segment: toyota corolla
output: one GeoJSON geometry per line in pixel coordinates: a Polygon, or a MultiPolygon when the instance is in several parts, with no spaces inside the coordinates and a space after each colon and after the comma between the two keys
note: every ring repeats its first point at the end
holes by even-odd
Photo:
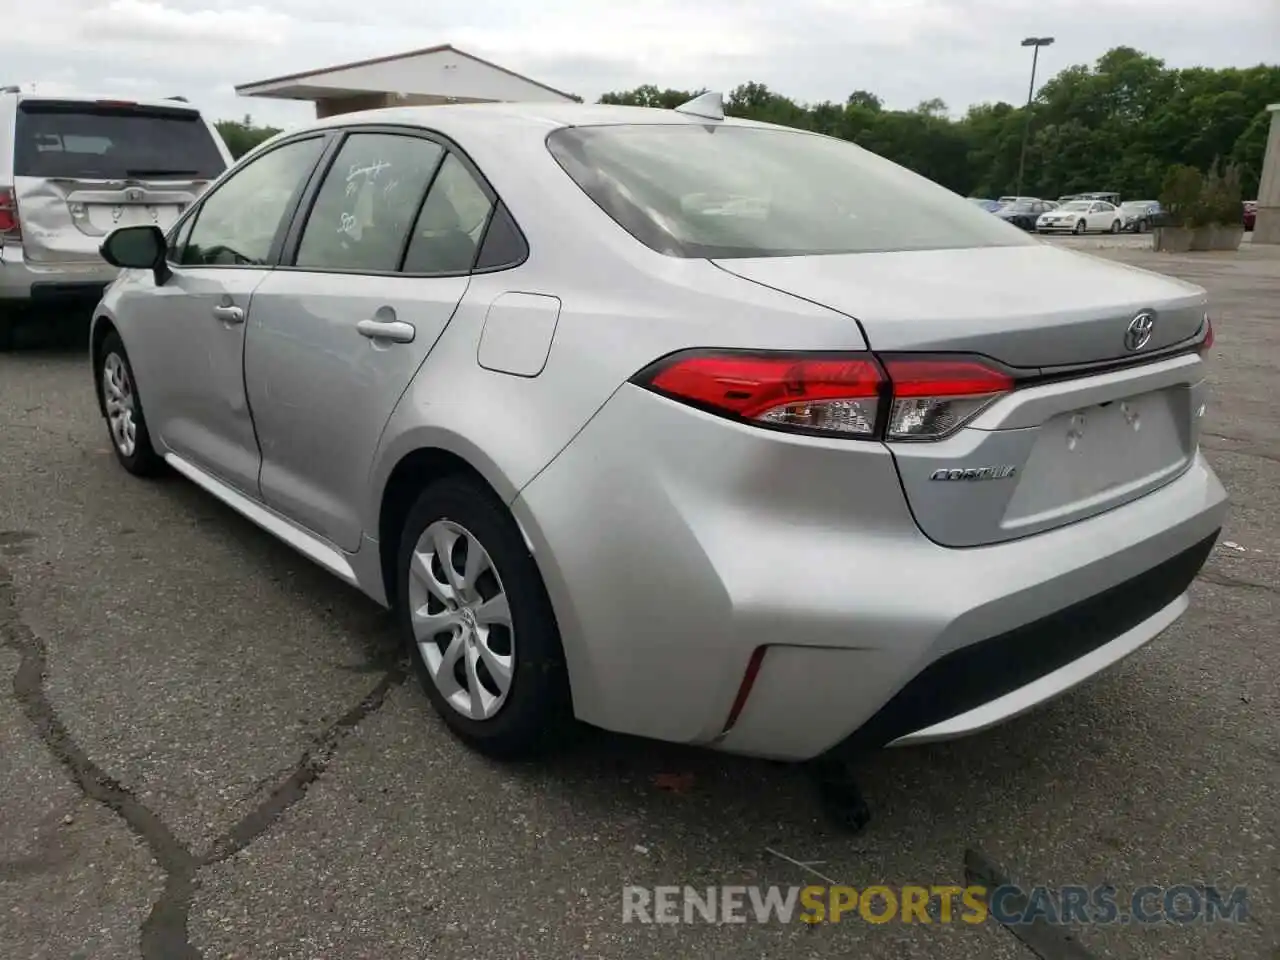
{"type": "Polygon", "coordinates": [[[165,234],[148,225],[117,230],[103,252],[122,272],[97,308],[90,348],[98,399],[119,462],[134,475],[175,470],[379,603],[393,608],[429,699],[459,738],[493,755],[522,755],[553,743],[573,723],[792,761],[975,733],[1061,694],[1134,652],[1174,623],[1224,521],[1225,493],[1198,448],[1211,329],[1203,289],[1041,243],[945,189],[844,140],[725,117],[714,95],[677,110],[546,104],[457,105],[348,114],[280,135],[237,163],[165,234]]]}

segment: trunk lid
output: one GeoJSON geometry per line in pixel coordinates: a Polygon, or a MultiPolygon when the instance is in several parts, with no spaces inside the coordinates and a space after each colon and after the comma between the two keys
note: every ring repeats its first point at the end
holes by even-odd
{"type": "Polygon", "coordinates": [[[1159,317],[1145,354],[1193,337],[1203,322],[1205,291],[1181,281],[1041,243],[1022,246],[946,250],[717,260],[717,265],[734,274],[832,308],[858,319],[873,351],[959,351],[980,353],[1016,367],[1063,366],[1130,357],[1123,338],[1129,321],[1141,310],[1155,310],[1159,317]]]}
{"type": "Polygon", "coordinates": [[[196,111],[168,106],[145,106],[97,101],[25,100],[20,103],[16,125],[13,187],[22,226],[24,255],[35,264],[98,260],[100,243],[116,227],[153,224],[166,231],[227,165],[207,125],[196,111]]]}
{"type": "Polygon", "coordinates": [[[1206,296],[1200,288],[1166,277],[1043,245],[1010,248],[718,261],[719,266],[737,275],[842,311],[859,321],[873,352],[961,352],[981,354],[1019,370],[1020,387],[997,399],[960,429],[939,441],[889,442],[909,505],[923,533],[942,545],[962,547],[995,543],[1038,533],[1108,511],[1157,489],[1180,475],[1196,457],[1204,398],[1204,363],[1198,352],[1178,352],[1178,345],[1193,343],[1204,325],[1206,296]],[[1148,342],[1135,350],[1126,343],[1126,331],[1140,312],[1156,318],[1148,342]]]}

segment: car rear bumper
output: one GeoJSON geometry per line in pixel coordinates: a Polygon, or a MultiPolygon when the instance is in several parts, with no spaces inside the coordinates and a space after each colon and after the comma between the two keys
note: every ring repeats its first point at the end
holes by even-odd
{"type": "Polygon", "coordinates": [[[587,722],[622,732],[787,760],[956,736],[982,729],[1060,694],[1155,637],[1185,609],[1184,592],[1203,562],[1224,518],[1226,493],[1201,455],[1177,480],[1121,508],[1035,536],[987,547],[945,548],[925,538],[909,513],[889,453],[881,444],[794,436],[733,424],[626,385],[512,504],[546,581],[565,643],[577,714],[587,722]],[[724,729],[754,653],[765,647],[758,674],[735,723],[724,729]]]}
{"type": "Polygon", "coordinates": [[[106,286],[114,280],[118,271],[100,259],[80,262],[54,263],[33,263],[26,260],[20,247],[7,245],[0,249],[0,301],[40,304],[68,301],[95,301],[100,298],[106,286]]]}

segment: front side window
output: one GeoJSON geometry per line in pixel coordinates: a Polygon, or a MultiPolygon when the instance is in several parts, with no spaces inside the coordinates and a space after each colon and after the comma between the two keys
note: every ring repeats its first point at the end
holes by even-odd
{"type": "Polygon", "coordinates": [[[549,135],[548,148],[565,171],[605,212],[641,242],[666,255],[681,257],[756,257],[1014,246],[1036,242],[941,186],[849,142],[798,131],[681,123],[563,128],[549,135]]]}
{"type": "Polygon", "coordinates": [[[445,152],[437,142],[419,137],[379,133],[354,133],[345,141],[318,192],[299,245],[294,265],[300,268],[374,273],[398,271],[420,202],[445,152]]]}
{"type": "Polygon", "coordinates": [[[181,256],[181,263],[187,265],[250,266],[267,264],[277,234],[297,195],[323,150],[324,140],[318,136],[282,145],[262,155],[235,172],[206,197],[196,215],[196,220],[181,256]]]}

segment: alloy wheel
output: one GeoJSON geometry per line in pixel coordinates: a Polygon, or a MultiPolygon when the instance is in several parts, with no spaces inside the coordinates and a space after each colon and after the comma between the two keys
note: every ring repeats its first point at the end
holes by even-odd
{"type": "Polygon", "coordinates": [[[122,456],[133,457],[137,444],[136,395],[127,366],[117,352],[111,352],[103,359],[102,392],[110,430],[113,442],[122,456]]]}
{"type": "Polygon", "coordinates": [[[441,696],[461,715],[477,722],[494,717],[505,703],[512,686],[515,668],[515,633],[507,594],[489,552],[469,530],[451,520],[438,520],[427,526],[414,547],[409,566],[408,597],[412,627],[419,654],[441,696]]]}

